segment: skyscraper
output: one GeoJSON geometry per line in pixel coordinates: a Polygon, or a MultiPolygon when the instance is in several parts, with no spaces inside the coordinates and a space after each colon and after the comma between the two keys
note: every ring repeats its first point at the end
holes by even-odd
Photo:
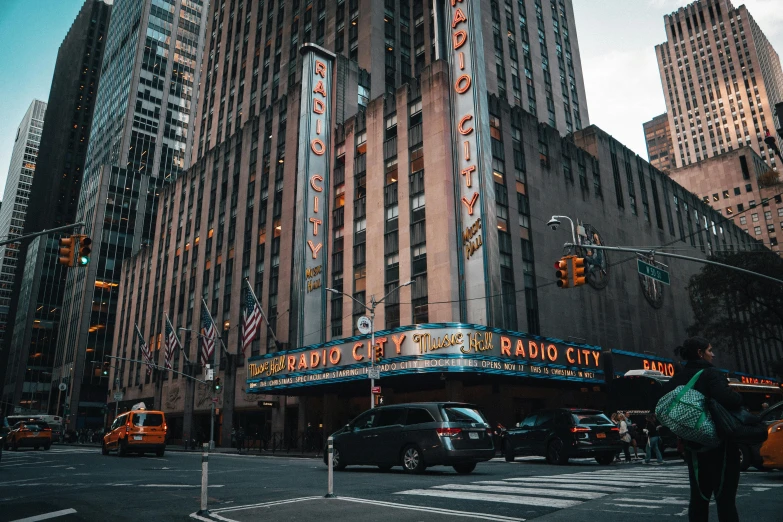
{"type": "Polygon", "coordinates": [[[783,99],[783,73],[778,55],[744,5],[735,8],[729,0],[700,0],[663,17],[668,41],[656,46],[656,52],[666,104],[674,151],[674,167],[681,167],[744,146],[752,147],[770,166],[777,167],[776,160],[764,143],[765,131],[775,132],[773,107],[783,99]]]}
{"type": "MultiPolygon", "coordinates": [[[[3,205],[0,209],[0,237],[9,238],[21,236],[23,231],[32,182],[35,172],[47,104],[39,100],[33,100],[25,114],[17,130],[3,197],[3,205]]],[[[7,317],[11,303],[11,293],[19,255],[18,243],[0,246],[0,346],[7,330],[7,317]]]]}
{"type": "Polygon", "coordinates": [[[672,169],[674,152],[672,146],[671,135],[668,118],[668,114],[664,113],[643,124],[643,128],[645,135],[646,146],[649,160],[654,167],[664,172],[668,172],[672,169]]]}
{"type": "Polygon", "coordinates": [[[90,363],[94,360],[100,361],[110,352],[116,308],[116,291],[122,260],[147,245],[155,235],[153,228],[157,195],[164,185],[178,176],[187,166],[192,141],[191,126],[197,93],[206,9],[204,0],[148,0],[116,2],[113,8],[103,60],[82,184],[78,200],[77,219],[86,222],[85,233],[94,239],[92,262],[85,268],[71,269],[68,274],[53,378],[56,382],[73,372],[67,402],[72,420],[81,411],[80,422],[102,417],[99,409],[91,409],[96,402],[105,401],[106,379],[90,363]]]}
{"type": "MultiPolygon", "coordinates": [[[[81,184],[112,1],[86,0],[59,48],[52,81],[46,118],[42,132],[36,174],[33,179],[24,233],[28,234],[65,225],[75,221],[78,196],[81,184]]],[[[8,404],[24,403],[36,410],[46,410],[50,403],[49,389],[55,353],[67,268],[58,263],[58,240],[63,234],[51,234],[22,244],[12,298],[15,304],[9,315],[9,333],[4,341],[10,355],[6,374],[10,392],[2,398],[8,404]],[[36,389],[34,396],[27,396],[30,389],[36,389]],[[24,373],[25,368],[31,369],[29,374],[24,373]],[[34,381],[23,386],[29,378],[34,381]]]]}

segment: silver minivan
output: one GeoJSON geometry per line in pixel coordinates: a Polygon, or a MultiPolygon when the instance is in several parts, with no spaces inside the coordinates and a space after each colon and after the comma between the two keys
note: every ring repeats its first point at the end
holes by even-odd
{"type": "MultiPolygon", "coordinates": [[[[401,466],[407,473],[422,473],[427,467],[439,465],[452,466],[457,473],[465,474],[473,471],[477,463],[490,460],[495,453],[491,427],[482,413],[475,405],[456,402],[424,402],[382,406],[366,411],[332,435],[334,439],[333,466],[339,471],[349,465],[376,465],[382,470],[388,470],[395,466],[401,466]]],[[[323,462],[327,463],[328,454],[325,450],[323,462]]]]}

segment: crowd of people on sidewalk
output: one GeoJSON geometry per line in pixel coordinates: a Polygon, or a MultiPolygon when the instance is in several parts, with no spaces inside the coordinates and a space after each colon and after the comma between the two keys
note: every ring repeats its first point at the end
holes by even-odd
{"type": "Polygon", "coordinates": [[[618,455],[617,460],[620,464],[633,462],[631,455],[631,447],[633,451],[635,460],[639,460],[639,448],[644,447],[644,464],[651,464],[653,451],[657,460],[652,465],[658,465],[663,464],[661,437],[660,432],[664,429],[653,413],[647,414],[640,426],[632,420],[628,412],[617,412],[611,414],[611,420],[618,427],[621,441],[623,445],[624,461],[618,455]]]}

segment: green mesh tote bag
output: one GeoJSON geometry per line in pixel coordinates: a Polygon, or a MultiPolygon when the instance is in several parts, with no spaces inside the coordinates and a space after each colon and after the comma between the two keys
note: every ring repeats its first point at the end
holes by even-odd
{"type": "Polygon", "coordinates": [[[700,444],[706,448],[711,448],[719,446],[720,442],[715,426],[707,406],[706,397],[701,393],[693,388],[704,370],[699,370],[686,385],[677,387],[662,397],[657,404],[655,412],[661,424],[668,428],[678,436],[687,441],[700,444]]]}

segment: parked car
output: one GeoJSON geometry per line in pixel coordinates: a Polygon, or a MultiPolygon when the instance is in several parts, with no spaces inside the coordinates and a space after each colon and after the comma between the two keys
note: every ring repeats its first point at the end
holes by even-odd
{"type": "MultiPolygon", "coordinates": [[[[740,469],[743,471],[747,470],[751,465],[760,470],[767,468],[761,453],[763,444],[750,445],[740,444],[740,469]]],[[[771,406],[759,413],[759,416],[762,422],[769,426],[777,423],[783,419],[783,400],[771,406]]],[[[769,431],[770,438],[773,433],[769,431]]]]}
{"type": "Polygon", "coordinates": [[[34,419],[19,421],[13,426],[6,437],[4,443],[5,446],[15,451],[22,447],[32,447],[37,451],[41,446],[46,450],[50,449],[52,442],[52,431],[46,422],[34,419]]]}
{"type": "Polygon", "coordinates": [[[783,469],[783,421],[777,421],[770,424],[768,428],[768,438],[762,445],[760,451],[760,456],[764,468],[769,469],[783,469]]]}
{"type": "Polygon", "coordinates": [[[580,457],[594,457],[599,464],[607,465],[613,462],[615,455],[622,450],[618,427],[599,410],[561,408],[540,411],[527,417],[514,428],[506,430],[503,439],[503,451],[506,462],[511,462],[518,456],[527,455],[544,456],[549,464],[566,464],[569,458],[580,457]]]}
{"type": "Polygon", "coordinates": [[[132,452],[140,453],[153,452],[159,457],[163,456],[165,451],[167,426],[164,413],[160,411],[150,411],[143,409],[137,409],[118,416],[112,424],[107,434],[103,436],[102,449],[102,455],[108,455],[111,450],[117,450],[119,456],[123,457],[132,452]]]}
{"type": "MultiPolygon", "coordinates": [[[[422,473],[427,467],[439,465],[452,466],[457,473],[465,474],[473,471],[478,462],[488,461],[495,455],[491,427],[479,409],[475,405],[453,402],[429,402],[382,406],[365,412],[333,434],[333,467],[339,471],[350,465],[376,465],[383,471],[399,465],[407,473],[422,473]]],[[[328,453],[324,451],[324,462],[328,463],[328,453]]]]}

